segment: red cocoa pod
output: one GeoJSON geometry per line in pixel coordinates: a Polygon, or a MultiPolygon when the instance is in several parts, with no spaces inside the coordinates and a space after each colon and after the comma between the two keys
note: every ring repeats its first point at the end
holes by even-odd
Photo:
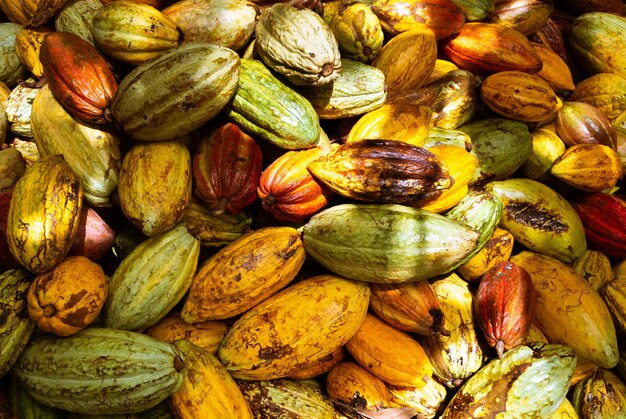
{"type": "Polygon", "coordinates": [[[537,295],[531,278],[526,270],[510,261],[503,261],[492,268],[483,275],[476,294],[475,303],[475,312],[478,324],[482,329],[489,344],[496,349],[498,356],[501,357],[504,351],[512,348],[523,342],[533,322],[537,295]]]}
{"type": "Polygon", "coordinates": [[[598,192],[596,193],[582,195],[573,201],[572,205],[578,214],[583,224],[589,249],[597,250],[609,256],[620,258],[626,257],[626,201],[614,196],[598,192]]]}
{"type": "Polygon", "coordinates": [[[238,214],[255,201],[262,170],[262,159],[261,150],[252,137],[243,132],[236,124],[230,122],[221,125],[202,139],[198,148],[195,153],[193,163],[193,175],[196,183],[195,190],[198,197],[208,204],[215,214],[229,213],[238,214]]]}
{"type": "Polygon", "coordinates": [[[118,85],[113,72],[104,58],[95,47],[79,36],[68,32],[53,32],[45,36],[41,46],[39,57],[45,77],[56,100],[72,115],[87,122],[101,124],[112,121],[110,110],[111,103],[117,91],[118,85]]]}

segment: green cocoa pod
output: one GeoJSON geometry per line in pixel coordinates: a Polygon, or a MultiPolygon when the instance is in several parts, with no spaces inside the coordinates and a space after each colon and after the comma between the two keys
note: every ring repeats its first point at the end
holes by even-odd
{"type": "Polygon", "coordinates": [[[195,238],[199,240],[202,246],[215,247],[219,247],[228,244],[250,230],[250,225],[252,221],[251,217],[244,212],[235,215],[226,213],[217,215],[208,207],[198,202],[193,196],[185,210],[181,221],[186,225],[189,231],[195,238]]]}
{"type": "Polygon", "coordinates": [[[600,73],[611,73],[626,77],[626,18],[614,14],[601,12],[585,13],[575,19],[568,32],[568,40],[573,52],[581,66],[591,74],[600,73]]]}
{"type": "Polygon", "coordinates": [[[467,21],[481,21],[485,19],[489,13],[494,10],[494,0],[451,0],[463,13],[467,21]]]}
{"type": "Polygon", "coordinates": [[[460,130],[448,129],[436,127],[431,127],[428,132],[428,136],[423,147],[428,149],[428,148],[440,145],[451,145],[461,147],[469,151],[472,149],[472,144],[471,137],[460,130]]]}
{"type": "Polygon", "coordinates": [[[10,371],[34,399],[49,406],[72,412],[90,414],[123,414],[140,412],[156,406],[182,385],[184,374],[184,362],[179,351],[172,345],[138,333],[106,328],[87,328],[70,337],[62,338],[48,335],[30,342],[10,371]]]}
{"type": "Polygon", "coordinates": [[[498,415],[514,418],[544,418],[558,408],[565,397],[576,366],[576,354],[565,345],[551,344],[532,344],[518,346],[508,351],[500,358],[495,358],[466,381],[465,385],[455,394],[440,418],[445,419],[472,417],[478,412],[485,417],[494,417],[498,415]]]}
{"type": "Polygon", "coordinates": [[[261,61],[249,59],[242,59],[238,85],[235,95],[228,108],[228,116],[242,128],[280,148],[287,149],[300,149],[313,147],[319,141],[320,131],[319,119],[315,110],[309,101],[276,78],[261,61]]]}
{"type": "Polygon", "coordinates": [[[587,247],[584,228],[578,215],[569,202],[559,194],[549,187],[539,182],[528,179],[518,178],[514,178],[506,180],[488,183],[485,187],[486,191],[491,193],[504,204],[499,226],[512,234],[516,242],[521,243],[529,249],[558,259],[565,263],[571,263],[583,254],[587,247]]]}
{"type": "MultiPolygon", "coordinates": [[[[379,19],[369,6],[363,3],[359,2],[350,3],[346,2],[341,5],[330,21],[329,25],[337,41],[342,57],[366,63],[372,61],[382,46],[384,39],[384,34],[379,19]]],[[[341,72],[344,72],[343,61],[341,72]]]]}
{"type": "Polygon", "coordinates": [[[342,69],[339,77],[332,82],[322,86],[308,87],[301,86],[298,90],[311,103],[321,119],[336,119],[360,115],[379,108],[385,103],[386,97],[385,77],[383,72],[375,67],[360,62],[342,58],[342,69]]]}
{"type": "Polygon", "coordinates": [[[13,269],[0,273],[0,306],[2,309],[2,322],[0,322],[0,377],[4,376],[11,367],[27,344],[32,334],[35,324],[28,316],[26,298],[29,286],[32,279],[28,272],[22,269],[13,269]]]}
{"type": "Polygon", "coordinates": [[[472,146],[471,154],[478,160],[478,166],[470,184],[479,186],[493,180],[502,180],[511,176],[530,156],[532,149],[532,142],[526,123],[500,118],[493,118],[476,121],[463,126],[458,129],[472,138],[472,146]]]}
{"type": "Polygon", "coordinates": [[[240,59],[233,50],[204,42],[189,42],[172,49],[138,66],[125,76],[119,85],[117,93],[112,104],[111,111],[115,120],[129,136],[136,140],[153,141],[172,139],[191,132],[216,116],[227,104],[236,91],[240,64],[240,59]]]}
{"type": "Polygon", "coordinates": [[[11,408],[14,415],[21,419],[60,419],[65,418],[65,412],[43,404],[34,399],[19,383],[15,377],[11,377],[9,393],[11,408]]]}
{"type": "Polygon", "coordinates": [[[462,259],[476,247],[480,235],[469,227],[440,215],[428,211],[395,204],[343,204],[331,207],[314,215],[303,228],[303,238],[305,249],[310,255],[333,272],[346,277],[369,282],[394,283],[429,279],[441,274],[462,259]]]}
{"type": "Polygon", "coordinates": [[[153,325],[167,314],[181,299],[190,287],[198,263],[200,244],[188,231],[184,224],[179,224],[171,229],[145,241],[133,250],[122,262],[116,270],[110,282],[105,314],[105,326],[116,329],[141,331],[153,325]]]}
{"type": "Polygon", "coordinates": [[[477,191],[470,191],[459,203],[445,214],[447,218],[454,220],[469,226],[480,234],[479,240],[477,246],[466,256],[445,272],[447,273],[465,264],[479,252],[486,244],[492,236],[499,224],[503,208],[502,203],[491,194],[477,191]]]}

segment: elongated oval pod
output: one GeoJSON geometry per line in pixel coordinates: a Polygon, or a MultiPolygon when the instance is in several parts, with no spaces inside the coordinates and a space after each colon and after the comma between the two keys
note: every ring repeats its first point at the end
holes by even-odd
{"type": "Polygon", "coordinates": [[[340,204],[327,209],[313,216],[303,228],[303,240],[306,251],[322,264],[335,273],[351,278],[370,282],[395,283],[428,279],[440,275],[472,251],[478,243],[479,234],[469,227],[432,212],[395,204],[340,204]]]}
{"type": "Polygon", "coordinates": [[[111,205],[110,196],[117,187],[122,161],[119,136],[115,131],[96,125],[84,123],[70,115],[59,103],[54,97],[49,87],[44,85],[38,92],[33,102],[30,123],[34,139],[40,154],[44,156],[60,154],[77,175],[83,187],[85,201],[97,206],[106,206],[111,205]]]}
{"type": "Polygon", "coordinates": [[[105,326],[125,330],[141,331],[153,325],[167,314],[183,297],[190,287],[197,267],[200,249],[200,244],[188,231],[184,224],[179,224],[169,230],[144,241],[127,256],[116,269],[110,282],[109,293],[105,310],[105,326]]]}
{"type": "Polygon", "coordinates": [[[237,319],[222,342],[218,351],[219,358],[234,378],[250,380],[266,380],[285,377],[300,369],[304,365],[308,365],[311,359],[328,355],[347,342],[356,332],[364,320],[369,303],[370,291],[366,283],[350,280],[333,275],[320,275],[297,283],[288,287],[249,310],[237,319]]]}
{"type": "Polygon", "coordinates": [[[174,343],[175,347],[183,353],[186,369],[182,386],[170,396],[169,402],[178,418],[185,419],[207,418],[211,417],[220,418],[234,418],[245,419],[252,418],[252,413],[246,401],[237,384],[214,354],[210,353],[186,340],[179,340],[174,343]]]}
{"type": "Polygon", "coordinates": [[[227,319],[243,313],[282,289],[295,278],[304,262],[306,254],[298,231],[288,226],[263,228],[247,233],[221,249],[204,263],[193,279],[180,316],[189,323],[210,320],[227,319]]]}
{"type": "Polygon", "coordinates": [[[237,89],[240,61],[236,53],[228,48],[201,42],[189,42],[184,44],[138,66],[125,76],[120,83],[111,108],[114,120],[122,127],[123,131],[135,140],[146,141],[156,141],[170,139],[186,134],[212,119],[229,101],[237,89]]]}
{"type": "Polygon", "coordinates": [[[60,155],[42,157],[38,162],[29,166],[16,185],[12,197],[7,220],[7,239],[10,251],[21,264],[32,272],[37,274],[45,272],[54,267],[64,259],[73,244],[78,228],[83,197],[83,189],[77,176],[60,155]]]}
{"type": "Polygon", "coordinates": [[[11,371],[33,398],[47,405],[72,412],[87,414],[121,414],[141,412],[157,405],[182,385],[184,378],[184,363],[181,352],[171,345],[138,333],[106,328],[87,328],[72,336],[63,338],[45,336],[31,342],[22,353],[11,371]]]}
{"type": "Polygon", "coordinates": [[[535,323],[550,342],[563,344],[572,348],[578,356],[586,359],[604,368],[614,368],[618,361],[618,351],[616,330],[610,313],[605,303],[589,284],[569,266],[554,258],[529,251],[523,251],[511,257],[511,261],[525,269],[530,275],[537,293],[537,304],[535,314],[535,323]]]}
{"type": "Polygon", "coordinates": [[[531,344],[518,346],[505,354],[501,359],[494,359],[469,379],[466,383],[455,395],[447,406],[441,417],[447,419],[481,415],[488,416],[505,413],[511,417],[546,417],[559,407],[567,392],[570,380],[576,365],[576,354],[565,345],[551,344],[531,344]]]}

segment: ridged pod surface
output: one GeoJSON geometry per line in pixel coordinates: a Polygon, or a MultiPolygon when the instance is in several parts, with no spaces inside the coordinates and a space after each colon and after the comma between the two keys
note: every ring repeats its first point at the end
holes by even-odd
{"type": "Polygon", "coordinates": [[[335,409],[333,404],[319,389],[300,380],[282,379],[274,380],[252,381],[238,381],[238,385],[249,405],[255,417],[293,417],[338,419],[342,417],[335,409]]]}
{"type": "Polygon", "coordinates": [[[558,408],[565,396],[569,387],[569,382],[576,365],[576,356],[571,349],[563,345],[530,344],[518,346],[505,354],[502,358],[493,360],[469,379],[450,401],[442,415],[442,419],[469,417],[479,414],[488,416],[505,413],[511,417],[545,417],[558,408]]]}
{"type": "Polygon", "coordinates": [[[382,106],[386,99],[386,93],[385,74],[378,68],[360,62],[342,58],[342,67],[339,77],[327,85],[309,87],[301,86],[296,90],[312,104],[321,119],[337,119],[360,115],[378,108],[382,106]]]}
{"type": "Polygon", "coordinates": [[[54,26],[57,31],[68,32],[74,33],[93,45],[95,44],[91,30],[93,18],[97,13],[99,9],[104,5],[98,0],[70,0],[65,2],[56,14],[54,21],[54,26]]]}
{"type": "Polygon", "coordinates": [[[614,368],[618,361],[618,352],[616,332],[609,310],[602,299],[585,280],[569,266],[554,258],[529,251],[523,251],[511,257],[511,261],[525,269],[530,275],[537,293],[537,305],[535,313],[535,323],[550,342],[566,345],[573,349],[579,357],[580,356],[603,368],[614,368]]]}
{"type": "Polygon", "coordinates": [[[440,332],[424,338],[423,343],[433,368],[434,373],[447,387],[452,388],[458,387],[464,380],[470,377],[480,369],[485,361],[484,353],[479,343],[477,334],[479,330],[474,313],[474,297],[469,288],[468,284],[454,273],[433,282],[432,286],[446,321],[440,332]]]}
{"type": "Polygon", "coordinates": [[[179,44],[181,36],[175,22],[155,8],[146,4],[124,0],[108,2],[94,15],[92,23],[92,34],[96,45],[107,55],[115,59],[135,65],[139,65],[151,59],[159,56],[171,49],[176,48],[179,44]]]}
{"type": "Polygon", "coordinates": [[[369,282],[396,283],[428,279],[441,274],[469,253],[477,245],[479,236],[477,232],[465,225],[431,212],[395,204],[340,204],[322,211],[312,217],[303,229],[303,240],[306,251],[323,265],[340,275],[369,282]]]}
{"type": "Polygon", "coordinates": [[[91,123],[104,124],[112,121],[110,110],[111,103],[117,92],[118,85],[115,76],[108,63],[95,47],[77,35],[69,32],[52,32],[43,39],[39,55],[43,72],[50,90],[55,98],[71,115],[91,123]]]}
{"type": "Polygon", "coordinates": [[[617,152],[612,148],[608,146],[600,144],[577,144],[567,148],[561,156],[555,160],[549,171],[551,175],[578,189],[588,192],[599,192],[612,189],[623,176],[622,163],[617,152]]]}
{"type": "Polygon", "coordinates": [[[389,398],[387,389],[384,381],[370,373],[364,368],[355,362],[347,361],[339,363],[333,367],[326,377],[325,389],[329,397],[334,400],[349,404],[353,400],[354,394],[358,392],[359,396],[364,398],[366,402],[365,408],[370,409],[385,407],[389,406],[389,398]]]}
{"type": "Polygon", "coordinates": [[[200,244],[188,231],[184,224],[179,224],[169,230],[146,240],[134,249],[121,263],[115,271],[110,281],[110,292],[105,311],[105,327],[125,330],[142,331],[154,324],[166,315],[183,297],[190,287],[198,263],[200,244]]]}
{"type": "Polygon", "coordinates": [[[121,208],[130,221],[147,236],[153,236],[172,228],[182,217],[185,209],[191,199],[192,189],[192,173],[191,157],[188,149],[181,141],[137,142],[126,154],[123,160],[118,189],[118,195],[121,208]]]}
{"type": "Polygon", "coordinates": [[[555,114],[562,108],[563,104],[550,85],[539,76],[520,71],[501,71],[487,77],[483,82],[480,89],[482,99],[491,110],[504,117],[528,123],[545,121],[555,114]]]}
{"type": "Polygon", "coordinates": [[[228,102],[236,91],[240,65],[239,57],[233,50],[207,43],[197,42],[190,42],[173,49],[135,68],[122,79],[111,108],[114,119],[131,138],[142,141],[154,141],[171,139],[190,132],[213,118],[228,102]]]}
{"type": "Polygon", "coordinates": [[[183,353],[185,365],[185,377],[181,387],[170,396],[169,403],[178,418],[184,419],[207,418],[211,417],[220,418],[234,418],[247,419],[252,418],[252,413],[243,395],[234,380],[216,356],[186,340],[179,340],[173,344],[183,353]]]}
{"type": "Polygon", "coordinates": [[[370,290],[366,283],[350,280],[333,275],[320,275],[297,283],[283,290],[254,307],[237,319],[222,342],[218,351],[219,358],[234,378],[249,380],[266,380],[285,377],[297,371],[313,357],[320,357],[330,354],[349,340],[356,332],[364,320],[369,302],[370,290]]]}
{"type": "Polygon", "coordinates": [[[486,185],[485,189],[503,203],[503,212],[498,226],[507,230],[514,236],[515,240],[529,249],[558,259],[566,263],[571,263],[583,254],[587,247],[584,228],[580,218],[570,203],[562,196],[549,187],[539,182],[528,179],[518,178],[513,178],[502,181],[492,182],[486,185]]]}
{"type": "Polygon", "coordinates": [[[43,75],[43,71],[39,55],[41,47],[44,37],[52,31],[52,28],[46,25],[35,28],[25,27],[16,35],[15,42],[15,51],[23,65],[37,78],[41,78],[43,75]]]}
{"type": "Polygon", "coordinates": [[[626,110],[626,78],[617,75],[612,73],[599,73],[580,81],[576,84],[574,92],[567,99],[571,101],[588,103],[601,111],[609,120],[613,120],[626,110]]]}
{"type": "Polygon", "coordinates": [[[219,321],[212,321],[200,322],[192,324],[187,323],[181,318],[179,313],[175,312],[166,316],[145,331],[145,334],[163,342],[173,343],[178,340],[184,339],[212,354],[216,354],[221,341],[228,331],[228,326],[225,322],[219,321]]]}
{"type": "Polygon", "coordinates": [[[381,23],[370,7],[363,3],[353,3],[341,5],[330,21],[329,25],[337,41],[342,57],[366,63],[371,62],[380,50],[384,40],[384,36],[381,23]]]}
{"type": "Polygon", "coordinates": [[[30,124],[32,129],[34,140],[41,155],[47,156],[60,154],[77,175],[83,188],[85,200],[93,205],[100,206],[111,205],[110,196],[117,187],[122,161],[119,136],[115,131],[98,126],[81,122],[71,116],[59,103],[54,97],[49,87],[44,85],[40,90],[33,102],[30,124]]]}
{"type": "Polygon", "coordinates": [[[45,336],[31,342],[22,353],[12,369],[12,373],[35,400],[47,405],[72,412],[87,414],[124,414],[141,412],[157,405],[182,385],[184,378],[184,362],[181,358],[181,353],[171,345],[138,333],[105,328],[88,328],[70,337],[62,338],[45,336]]]}
{"type": "Polygon", "coordinates": [[[220,250],[205,262],[195,276],[181,312],[181,318],[190,323],[209,320],[227,319],[242,314],[264,300],[273,295],[292,281],[298,273],[306,256],[299,233],[293,228],[285,226],[263,228],[247,233],[220,250]]]}
{"type": "Polygon", "coordinates": [[[0,327],[0,377],[4,376],[15,362],[28,343],[34,330],[35,323],[28,317],[26,299],[31,277],[27,271],[22,269],[10,269],[0,273],[0,304],[3,308],[3,315],[5,319],[0,327]]]}
{"type": "Polygon", "coordinates": [[[437,46],[435,37],[432,31],[425,29],[414,29],[395,36],[384,45],[371,64],[382,71],[385,76],[385,82],[388,91],[418,88],[425,84],[435,66],[437,55],[437,46]]]}
{"type": "Polygon", "coordinates": [[[42,157],[38,162],[29,166],[22,178],[16,184],[12,197],[7,220],[7,239],[10,251],[21,264],[33,273],[39,274],[47,271],[62,261],[69,251],[75,238],[83,202],[83,189],[75,173],[64,160],[62,156],[42,157]]]}
{"type": "Polygon", "coordinates": [[[589,377],[578,382],[575,386],[572,393],[572,403],[580,417],[617,418],[622,417],[626,411],[626,384],[613,370],[599,369],[589,377]]]}
{"type": "Polygon", "coordinates": [[[341,63],[338,45],[334,35],[330,28],[319,15],[309,9],[300,10],[289,4],[277,3],[266,9],[260,16],[255,29],[256,40],[255,48],[263,61],[271,68],[284,76],[295,85],[322,85],[337,79],[341,67],[341,63]]]}
{"type": "Polygon", "coordinates": [[[256,137],[261,138],[280,148],[289,150],[309,148],[314,146],[320,138],[320,131],[319,118],[311,103],[304,97],[276,78],[266,66],[261,61],[250,59],[242,59],[236,92],[227,109],[229,118],[242,128],[256,137]]]}

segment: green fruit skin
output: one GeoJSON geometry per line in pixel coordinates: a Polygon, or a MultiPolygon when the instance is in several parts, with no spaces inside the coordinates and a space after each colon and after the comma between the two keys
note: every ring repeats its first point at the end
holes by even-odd
{"type": "Polygon", "coordinates": [[[571,263],[582,255],[587,247],[586,239],[583,225],[577,213],[568,201],[548,186],[536,181],[520,178],[513,178],[506,180],[487,183],[484,190],[491,193],[503,203],[503,212],[498,225],[512,234],[515,240],[535,252],[556,258],[565,263],[571,263]]]}
{"type": "Polygon", "coordinates": [[[395,204],[342,204],[327,209],[313,216],[303,228],[303,240],[306,251],[323,265],[337,274],[348,278],[370,282],[395,283],[429,279],[441,274],[462,259],[478,245],[479,234],[469,227],[440,215],[428,211],[395,204]]]}
{"type": "Polygon", "coordinates": [[[446,419],[466,417],[494,417],[498,414],[513,418],[544,418],[558,408],[567,393],[570,381],[576,366],[576,355],[568,346],[554,344],[531,344],[517,346],[504,354],[502,358],[495,358],[473,375],[455,395],[446,408],[441,418],[446,419]],[[472,416],[479,411],[480,415],[472,416]]]}
{"type": "Polygon", "coordinates": [[[10,371],[35,400],[52,407],[77,413],[102,414],[121,414],[141,412],[157,405],[182,385],[184,374],[184,361],[180,358],[181,354],[172,345],[138,333],[106,328],[87,328],[70,337],[62,338],[47,335],[29,343],[10,371]]]}
{"type": "Polygon", "coordinates": [[[242,59],[237,90],[228,108],[228,117],[244,129],[279,148],[291,150],[303,149],[312,147],[318,142],[320,135],[319,117],[309,101],[276,78],[261,61],[249,59],[242,59]]]}

